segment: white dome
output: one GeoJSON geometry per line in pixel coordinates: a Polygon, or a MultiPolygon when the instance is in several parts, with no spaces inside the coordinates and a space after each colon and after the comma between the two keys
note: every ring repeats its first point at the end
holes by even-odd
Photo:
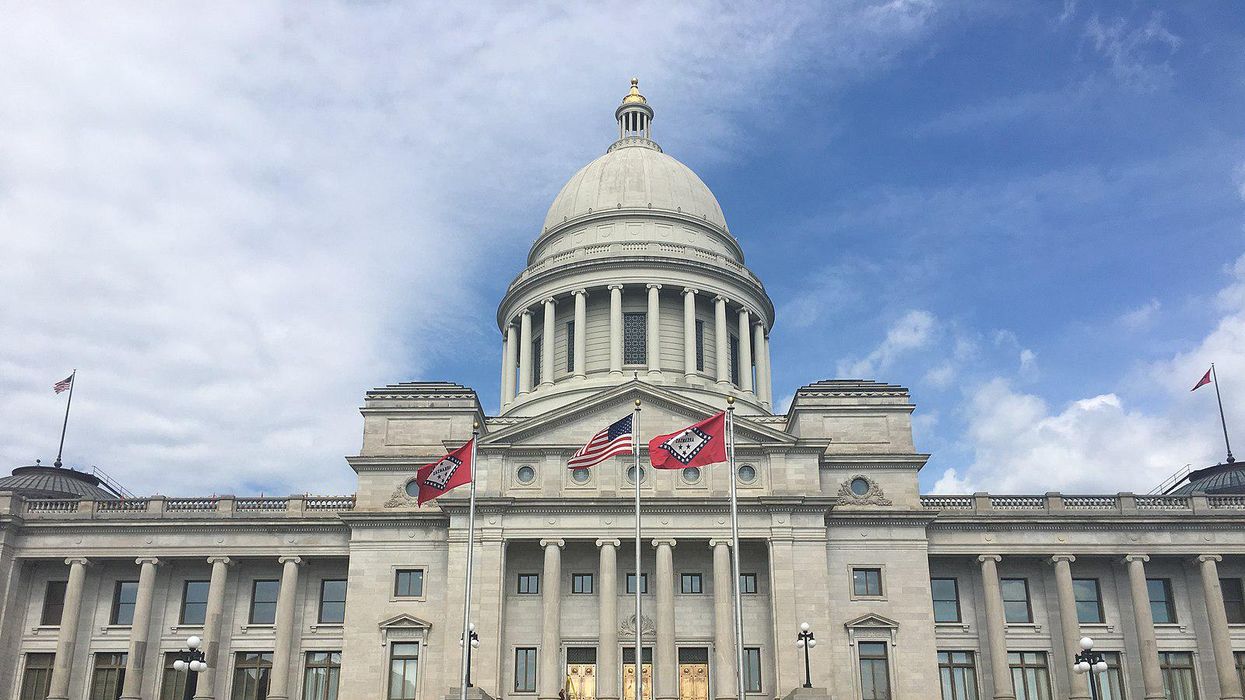
{"type": "Polygon", "coordinates": [[[622,208],[635,208],[681,212],[723,230],[727,228],[721,208],[711,191],[691,169],[652,146],[642,144],[619,146],[580,169],[563,187],[548,210],[544,226],[545,232],[584,215],[622,208]]]}

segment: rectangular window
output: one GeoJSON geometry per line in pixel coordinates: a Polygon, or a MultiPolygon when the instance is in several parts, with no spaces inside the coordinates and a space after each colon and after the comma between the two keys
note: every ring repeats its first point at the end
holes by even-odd
{"type": "Polygon", "coordinates": [[[934,622],[951,623],[958,623],[962,621],[960,605],[958,597],[958,583],[956,578],[932,578],[931,583],[931,591],[933,600],[934,622]]]}
{"type": "Polygon", "coordinates": [[[514,688],[515,693],[533,693],[536,689],[536,676],[537,672],[536,663],[537,649],[523,647],[515,649],[514,688]]]}
{"type": "Polygon", "coordinates": [[[318,621],[322,624],[342,624],[344,620],[347,586],[347,580],[334,580],[326,579],[321,582],[319,613],[318,621]]]}
{"type": "Polygon", "coordinates": [[[1223,600],[1229,624],[1245,624],[1245,593],[1242,588],[1242,580],[1238,578],[1220,579],[1223,600]]]}
{"type": "Polygon", "coordinates": [[[275,623],[276,606],[280,585],[279,580],[254,580],[253,584],[249,617],[249,623],[255,625],[266,625],[275,623]]]}
{"type": "Polygon", "coordinates": [[[395,580],[394,597],[422,597],[424,594],[424,570],[420,569],[404,569],[395,571],[395,580]]]}
{"type": "Polygon", "coordinates": [[[210,581],[185,581],[183,585],[182,600],[179,623],[183,625],[201,625],[205,623],[207,601],[210,585],[210,581]]]}
{"type": "Polygon", "coordinates": [[[1159,652],[1159,658],[1164,684],[1165,693],[1167,700],[1198,700],[1198,695],[1194,672],[1192,652],[1159,652]]]}
{"type": "Polygon", "coordinates": [[[60,626],[64,607],[64,599],[67,581],[48,581],[46,585],[40,624],[46,626],[60,626]]]}
{"type": "MultiPolygon", "coordinates": [[[[634,573],[628,573],[626,580],[626,593],[629,594],[634,595],[636,591],[636,582],[634,573]]],[[[648,594],[648,580],[646,572],[640,575],[640,589],[641,594],[648,594]]]]}
{"type": "Polygon", "coordinates": [[[758,583],[757,574],[753,573],[741,573],[739,577],[739,586],[741,594],[756,594],[758,589],[757,587],[758,583]]]}
{"type": "Polygon", "coordinates": [[[125,669],[127,654],[123,652],[96,652],[94,656],[94,663],[89,700],[119,700],[124,681],[125,669]]]}
{"type": "Polygon", "coordinates": [[[749,648],[747,646],[744,650],[744,679],[746,692],[753,693],[762,693],[761,652],[760,648],[753,647],[749,648]]]}
{"type": "Polygon", "coordinates": [[[1027,579],[1021,578],[1017,579],[1001,579],[1001,587],[1006,623],[1015,624],[1032,623],[1032,616],[1027,579]]]}
{"type": "Polygon", "coordinates": [[[740,350],[738,337],[733,334],[729,336],[729,354],[730,376],[731,382],[737,386],[740,386],[740,365],[739,358],[740,350]]]}
{"type": "Polygon", "coordinates": [[[683,594],[699,594],[703,593],[703,583],[702,574],[698,573],[682,573],[680,583],[680,592],[683,594]]]}
{"type": "MultiPolygon", "coordinates": [[[[939,651],[938,656],[942,700],[978,700],[978,692],[976,680],[975,659],[972,651],[939,651]]],[[[941,579],[953,581],[955,579],[941,579]]]]}
{"type": "Polygon", "coordinates": [[[1242,687],[1245,687],[1245,652],[1234,652],[1235,662],[1238,675],[1241,681],[1242,687]]]}
{"type": "Polygon", "coordinates": [[[115,583],[110,623],[114,625],[131,625],[133,618],[138,586],[138,581],[119,581],[115,583]]]}
{"type": "Polygon", "coordinates": [[[539,594],[539,574],[519,574],[517,580],[517,594],[534,595],[539,594]]]}
{"type": "Polygon", "coordinates": [[[419,643],[394,643],[391,648],[388,700],[412,700],[416,699],[417,671],[419,656],[419,643]]]}
{"type": "Polygon", "coordinates": [[[31,653],[26,655],[19,700],[45,700],[50,691],[50,680],[56,654],[48,653],[31,653]]]}
{"type": "Polygon", "coordinates": [[[594,590],[594,576],[590,573],[584,574],[572,574],[572,593],[577,594],[592,594],[594,590]]]}
{"type": "Polygon", "coordinates": [[[695,346],[696,370],[704,372],[705,341],[704,334],[705,326],[704,321],[699,319],[695,321],[695,346]]]}
{"type": "Polygon", "coordinates": [[[189,675],[183,671],[177,671],[174,665],[177,660],[186,660],[186,654],[175,652],[165,654],[161,681],[160,700],[183,700],[186,693],[186,684],[189,675]]]}
{"type": "Polygon", "coordinates": [[[235,656],[233,682],[231,700],[267,700],[273,657],[271,652],[249,652],[238,652],[235,656]]]}
{"type": "Polygon", "coordinates": [[[862,696],[862,700],[890,700],[889,674],[887,654],[887,646],[885,642],[858,642],[859,666],[862,696]]]}
{"type": "Polygon", "coordinates": [[[567,373],[573,373],[574,369],[575,355],[575,349],[574,336],[575,326],[574,321],[567,321],[566,326],[567,360],[566,369],[567,373]]]}
{"type": "Polygon", "coordinates": [[[302,700],[338,700],[338,687],[341,664],[341,651],[317,651],[307,653],[304,679],[302,700]]]}
{"type": "Polygon", "coordinates": [[[1103,656],[1108,666],[1107,670],[1101,673],[1095,672],[1090,674],[1098,692],[1097,696],[1098,700],[1124,700],[1125,696],[1120,653],[1116,652],[1103,652],[1103,656]]]}
{"type": "Polygon", "coordinates": [[[1052,700],[1046,656],[1044,652],[1009,652],[1008,659],[1017,700],[1052,700]]]}
{"type": "Polygon", "coordinates": [[[624,365],[642,365],[647,364],[647,324],[646,313],[640,312],[629,312],[623,314],[623,337],[624,365]]]}
{"type": "Polygon", "coordinates": [[[1104,613],[1101,598],[1099,581],[1095,579],[1073,579],[1073,588],[1078,620],[1082,624],[1100,624],[1104,622],[1104,613]]]}
{"type": "Polygon", "coordinates": [[[882,590],[881,569],[875,568],[852,568],[853,594],[860,597],[882,597],[882,590]]]}
{"type": "Polygon", "coordinates": [[[542,379],[543,351],[543,346],[542,337],[538,335],[533,338],[532,342],[533,346],[531,355],[532,359],[531,377],[532,385],[535,386],[541,383],[542,379]]]}
{"type": "Polygon", "coordinates": [[[1153,621],[1157,624],[1172,624],[1177,622],[1176,612],[1173,599],[1170,579],[1147,579],[1147,585],[1153,621]]]}

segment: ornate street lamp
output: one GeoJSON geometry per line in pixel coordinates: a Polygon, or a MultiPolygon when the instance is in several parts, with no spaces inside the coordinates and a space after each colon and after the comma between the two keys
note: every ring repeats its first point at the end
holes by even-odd
{"type": "Polygon", "coordinates": [[[810,666],[809,649],[816,646],[816,640],[813,634],[810,630],[810,625],[806,622],[800,625],[800,631],[797,637],[796,647],[804,649],[805,663],[805,672],[806,678],[803,687],[812,689],[810,666]]]}
{"type": "Polygon", "coordinates": [[[208,668],[204,652],[200,650],[201,640],[198,636],[189,636],[186,641],[187,649],[181,652],[186,658],[175,660],[173,666],[176,671],[187,671],[188,673],[183,696],[184,700],[192,700],[197,684],[197,674],[204,671],[208,668]]]}
{"type": "MultiPolygon", "coordinates": [[[[479,647],[479,636],[475,629],[474,623],[469,623],[469,634],[470,644],[467,650],[467,660],[466,687],[473,687],[471,679],[471,665],[472,649],[479,647]]],[[[460,637],[460,648],[464,642],[460,637]]]]}
{"type": "Polygon", "coordinates": [[[1079,674],[1089,673],[1088,682],[1093,700],[1098,700],[1098,688],[1094,674],[1108,671],[1108,665],[1102,652],[1093,652],[1093,640],[1088,637],[1082,637],[1079,643],[1082,651],[1074,657],[1074,671],[1079,674]]]}

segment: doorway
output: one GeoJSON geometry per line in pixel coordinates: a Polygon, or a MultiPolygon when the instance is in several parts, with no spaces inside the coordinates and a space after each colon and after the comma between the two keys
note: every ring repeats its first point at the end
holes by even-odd
{"type": "MultiPolygon", "coordinates": [[[[623,700],[635,700],[636,696],[635,687],[635,647],[623,647],[623,700]]],[[[642,694],[643,700],[653,700],[652,675],[652,647],[645,647],[642,651],[643,656],[642,669],[642,694]]]]}
{"type": "Polygon", "coordinates": [[[709,656],[707,647],[682,647],[678,649],[679,672],[679,700],[709,700],[709,656]]]}
{"type": "Polygon", "coordinates": [[[567,700],[596,700],[596,649],[592,647],[568,647],[566,654],[566,690],[567,700]]]}

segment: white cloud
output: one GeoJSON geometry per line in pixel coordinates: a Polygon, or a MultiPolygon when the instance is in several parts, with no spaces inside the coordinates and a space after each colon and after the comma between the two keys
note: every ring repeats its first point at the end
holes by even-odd
{"type": "Polygon", "coordinates": [[[1019,371],[1022,376],[1030,376],[1037,371],[1037,357],[1035,352],[1028,348],[1023,348],[1019,354],[1019,371]]]}
{"type": "Polygon", "coordinates": [[[1181,45],[1182,40],[1165,27],[1162,13],[1155,11],[1141,25],[1134,25],[1126,18],[1103,20],[1096,14],[1086,23],[1085,34],[1091,41],[1095,49],[1106,58],[1116,79],[1130,88],[1143,91],[1152,91],[1168,86],[1174,77],[1169,59],[1181,45]]]}
{"type": "Polygon", "coordinates": [[[849,359],[839,362],[837,372],[840,377],[868,378],[888,368],[898,358],[912,351],[925,347],[932,339],[936,329],[936,319],[931,313],[921,310],[910,310],[892,324],[882,342],[864,358],[856,360],[849,359]]]}
{"type": "Polygon", "coordinates": [[[949,362],[943,362],[937,366],[928,370],[924,376],[924,382],[935,388],[944,389],[951,385],[955,378],[956,374],[956,368],[949,362]]]}
{"type": "Polygon", "coordinates": [[[748,143],[738,129],[744,110],[761,110],[791,87],[792,65],[836,83],[856,80],[884,66],[929,30],[937,9],[924,1],[844,6],[826,18],[800,5],[732,10],[708,3],[636,6],[421,6],[326,3],[149,6],[128,9],[122,22],[112,6],[27,4],[7,8],[0,40],[0,282],[0,467],[52,459],[63,405],[49,389],[74,366],[80,370],[66,450],[68,463],[103,466],[136,491],[173,493],[271,490],[348,491],[354,479],[340,457],[358,450],[360,426],[356,408],[366,387],[428,375],[428,367],[448,353],[496,357],[496,333],[478,280],[511,276],[557,185],[608,144],[612,110],[634,72],[657,110],[657,139],[690,163],[723,159],[748,143]],[[624,32],[638,17],[644,17],[644,32],[624,32]]]}
{"type": "Polygon", "coordinates": [[[1119,317],[1118,323],[1126,329],[1132,331],[1142,330],[1149,327],[1153,322],[1161,309],[1161,302],[1157,299],[1152,299],[1147,302],[1126,312],[1119,317]]]}

